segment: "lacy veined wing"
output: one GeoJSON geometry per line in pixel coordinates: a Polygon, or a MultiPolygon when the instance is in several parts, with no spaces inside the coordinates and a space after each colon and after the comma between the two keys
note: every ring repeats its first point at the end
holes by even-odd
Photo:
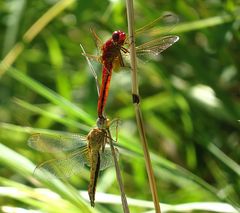
{"type": "Polygon", "coordinates": [[[84,166],[89,164],[89,160],[87,150],[87,146],[86,146],[70,154],[65,158],[59,159],[52,159],[44,162],[40,164],[36,167],[34,171],[34,175],[43,175],[49,178],[53,177],[58,178],[68,178],[75,174],[79,173],[83,170],[81,170],[84,166]]]}
{"type": "Polygon", "coordinates": [[[85,146],[86,146],[87,142],[86,137],[81,136],[76,134],[53,135],[49,135],[37,133],[32,135],[31,136],[28,140],[28,145],[32,148],[38,151],[51,153],[64,151],[68,151],[79,148],[85,146]]]}
{"type": "MultiPolygon", "coordinates": [[[[28,145],[32,148],[39,151],[51,153],[69,151],[64,158],[57,158],[51,159],[40,164],[36,167],[34,171],[34,175],[38,176],[39,175],[43,175],[49,178],[68,178],[75,174],[80,174],[84,166],[90,167],[91,163],[88,146],[86,138],[78,135],[68,134],[70,135],[52,135],[38,134],[38,133],[31,136],[28,141],[28,145]]],[[[107,146],[104,152],[100,152],[100,170],[103,170],[114,165],[112,157],[110,148],[107,146]]]]}

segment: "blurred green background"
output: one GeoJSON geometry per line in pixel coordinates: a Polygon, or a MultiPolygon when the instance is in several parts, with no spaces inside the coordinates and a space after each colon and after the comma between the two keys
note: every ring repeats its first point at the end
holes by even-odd
{"type": "MultiPolygon", "coordinates": [[[[178,15],[180,22],[168,33],[180,36],[179,41],[159,56],[150,59],[140,64],[138,73],[141,98],[141,103],[160,201],[169,205],[162,207],[165,212],[188,212],[210,212],[211,208],[218,212],[236,212],[240,205],[240,147],[239,143],[240,95],[240,2],[231,0],[223,1],[217,0],[200,1],[180,0],[172,1],[156,0],[146,1],[140,0],[135,2],[135,14],[136,28],[141,27],[160,16],[164,11],[171,11],[178,15]],[[199,207],[198,202],[206,205],[206,209],[199,207]],[[186,204],[182,210],[177,204],[186,204]]],[[[127,31],[125,1],[76,1],[72,0],[64,1],[49,0],[39,1],[13,0],[0,2],[0,24],[1,62],[4,58],[5,66],[12,65],[8,70],[1,64],[0,77],[0,211],[11,212],[16,208],[28,210],[34,209],[49,212],[95,212],[122,212],[121,203],[117,202],[113,195],[120,195],[113,167],[101,173],[96,191],[108,193],[97,197],[95,208],[90,209],[86,193],[90,171],[83,169],[79,174],[66,181],[41,179],[36,180],[32,175],[35,166],[49,157],[33,150],[27,146],[27,139],[33,132],[67,132],[85,134],[95,125],[97,98],[95,82],[85,59],[81,54],[80,43],[84,46],[86,52],[96,55],[97,51],[89,29],[93,28],[104,42],[113,31],[119,29],[127,31]],[[77,195],[79,190],[84,194],[77,195]],[[83,200],[82,195],[87,198],[83,200]]],[[[138,134],[131,97],[131,73],[127,69],[113,75],[106,111],[110,119],[121,118],[121,124],[119,128],[120,165],[127,197],[137,199],[129,202],[131,212],[144,212],[152,209],[146,201],[152,201],[138,134]]],[[[99,77],[101,76],[101,65],[94,62],[94,67],[99,77]]],[[[154,38],[160,37],[161,26],[156,25],[154,38]]]]}

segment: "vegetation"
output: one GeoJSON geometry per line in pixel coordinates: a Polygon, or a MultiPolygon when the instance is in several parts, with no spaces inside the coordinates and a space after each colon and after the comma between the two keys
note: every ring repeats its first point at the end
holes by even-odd
{"type": "MultiPolygon", "coordinates": [[[[94,79],[85,58],[81,54],[80,42],[89,54],[98,54],[89,28],[93,28],[104,42],[117,28],[127,32],[126,10],[124,1],[76,1],[72,0],[50,1],[34,1],[14,0],[0,2],[1,48],[0,90],[0,207],[2,212],[13,212],[14,208],[47,212],[85,212],[122,212],[119,190],[114,168],[110,168],[100,174],[97,190],[95,209],[90,207],[86,190],[89,179],[89,170],[83,169],[79,174],[67,180],[52,179],[48,180],[44,177],[34,178],[32,174],[36,165],[51,157],[27,147],[27,140],[32,133],[60,133],[69,132],[84,135],[96,124],[97,112],[97,93],[94,79]]],[[[135,1],[135,10],[136,28],[141,27],[160,16],[164,11],[171,11],[178,15],[179,21],[173,29],[162,28],[156,24],[154,30],[142,35],[139,44],[150,37],[157,38],[162,33],[175,34],[181,37],[179,41],[159,56],[150,59],[140,64],[138,73],[141,98],[141,104],[158,191],[160,202],[168,205],[161,205],[163,212],[238,212],[240,208],[240,147],[239,143],[240,115],[240,78],[239,74],[240,64],[240,25],[239,6],[234,0],[222,1],[141,1],[135,1]]],[[[137,129],[131,97],[131,82],[130,73],[128,69],[113,74],[106,112],[110,119],[120,118],[121,124],[118,129],[118,147],[120,154],[119,162],[127,196],[130,212],[141,212],[153,210],[153,204],[137,129]]],[[[101,76],[101,64],[93,63],[99,77],[101,76]]]]}

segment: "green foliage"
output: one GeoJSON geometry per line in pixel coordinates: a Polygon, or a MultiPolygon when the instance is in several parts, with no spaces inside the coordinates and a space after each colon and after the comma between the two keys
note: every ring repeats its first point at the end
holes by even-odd
{"type": "MultiPolygon", "coordinates": [[[[156,38],[162,34],[175,34],[181,37],[179,41],[159,56],[140,64],[139,76],[141,103],[160,200],[168,205],[161,207],[168,212],[181,212],[192,211],[209,212],[213,209],[217,212],[236,212],[240,207],[240,147],[239,142],[240,116],[239,103],[240,35],[239,30],[240,24],[239,7],[234,0],[222,1],[141,1],[135,1],[136,28],[141,27],[158,17],[165,11],[171,11],[179,15],[179,22],[172,30],[158,26],[146,36],[156,38]]],[[[113,194],[120,195],[113,168],[100,174],[97,192],[105,192],[97,197],[95,209],[89,207],[86,192],[89,175],[87,170],[68,180],[46,179],[42,177],[32,177],[35,165],[47,159],[44,155],[33,150],[27,146],[27,139],[31,133],[69,132],[85,134],[95,125],[97,100],[97,93],[95,83],[85,59],[81,54],[80,42],[88,54],[95,54],[96,48],[89,29],[93,28],[104,42],[117,29],[127,30],[125,1],[35,1],[15,0],[0,2],[1,50],[3,63],[0,68],[0,209],[6,212],[7,207],[41,210],[47,212],[80,212],[122,212],[121,204],[113,194]]],[[[129,200],[131,212],[142,212],[152,209],[151,196],[144,165],[144,161],[135,121],[135,117],[131,99],[130,71],[113,74],[106,112],[110,118],[120,117],[121,125],[118,129],[119,134],[118,143],[120,154],[120,164],[127,196],[139,200],[129,200]]],[[[101,65],[93,63],[99,77],[101,74],[101,65]]],[[[144,33],[140,39],[144,40],[144,33]]]]}

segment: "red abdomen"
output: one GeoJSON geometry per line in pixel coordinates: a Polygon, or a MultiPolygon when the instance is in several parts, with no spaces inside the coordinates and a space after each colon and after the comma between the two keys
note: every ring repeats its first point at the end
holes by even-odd
{"type": "Polygon", "coordinates": [[[108,69],[107,67],[103,65],[102,76],[102,82],[100,90],[100,93],[98,101],[98,117],[103,117],[103,111],[106,104],[107,99],[109,91],[110,82],[112,73],[112,64],[109,64],[108,69]]]}

